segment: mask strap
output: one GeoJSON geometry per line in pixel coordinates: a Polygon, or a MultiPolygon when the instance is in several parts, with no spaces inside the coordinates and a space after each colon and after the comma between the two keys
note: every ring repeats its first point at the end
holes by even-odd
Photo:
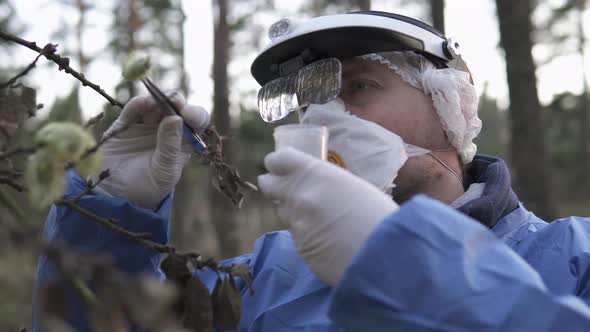
{"type": "Polygon", "coordinates": [[[427,154],[431,156],[454,175],[460,182],[462,184],[464,179],[458,174],[445,163],[438,157],[433,152],[438,152],[455,151],[455,148],[451,148],[434,150],[430,150],[426,149],[413,145],[405,143],[405,147],[408,158],[415,157],[427,154]]]}
{"type": "Polygon", "coordinates": [[[433,153],[432,152],[438,152],[454,150],[455,149],[446,149],[442,150],[435,150],[430,153],[428,154],[436,160],[448,170],[459,180],[461,184],[463,184],[463,180],[461,176],[458,174],[445,163],[438,157],[433,153]]]}

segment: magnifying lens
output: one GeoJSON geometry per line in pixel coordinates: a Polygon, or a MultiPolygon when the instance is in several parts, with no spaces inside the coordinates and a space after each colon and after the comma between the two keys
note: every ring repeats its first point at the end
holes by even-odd
{"type": "Polygon", "coordinates": [[[323,104],[335,99],[339,95],[342,84],[342,66],[340,62],[337,58],[329,58],[314,62],[304,67],[297,71],[271,81],[267,83],[259,90],[258,97],[258,109],[264,121],[269,122],[276,122],[286,117],[292,112],[300,110],[312,104],[323,104]]]}

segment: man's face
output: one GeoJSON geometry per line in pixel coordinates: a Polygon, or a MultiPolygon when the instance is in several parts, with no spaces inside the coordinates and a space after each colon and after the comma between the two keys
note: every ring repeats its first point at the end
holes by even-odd
{"type": "MultiPolygon", "coordinates": [[[[432,150],[445,149],[452,147],[446,138],[439,119],[435,111],[431,97],[426,95],[420,90],[410,85],[386,65],[377,62],[355,58],[342,61],[343,66],[341,99],[345,102],[347,110],[353,114],[363,119],[374,122],[398,135],[407,143],[432,150]]],[[[425,188],[432,179],[440,175],[440,170],[434,162],[433,158],[426,157],[410,158],[399,172],[398,177],[395,181],[394,198],[398,201],[404,201],[425,188]]]]}

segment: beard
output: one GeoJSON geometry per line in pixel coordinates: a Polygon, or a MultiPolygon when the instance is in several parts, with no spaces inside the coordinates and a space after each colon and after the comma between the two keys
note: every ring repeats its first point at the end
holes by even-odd
{"type": "Polygon", "coordinates": [[[409,200],[414,196],[418,194],[427,192],[428,187],[432,184],[436,177],[436,172],[433,165],[423,162],[425,160],[421,158],[411,158],[400,170],[397,177],[394,181],[395,186],[391,192],[392,199],[399,205],[409,200]]]}
{"type": "Polygon", "coordinates": [[[415,195],[419,193],[412,190],[408,190],[405,188],[401,188],[396,186],[392,191],[391,194],[393,201],[400,205],[412,198],[415,195]]]}

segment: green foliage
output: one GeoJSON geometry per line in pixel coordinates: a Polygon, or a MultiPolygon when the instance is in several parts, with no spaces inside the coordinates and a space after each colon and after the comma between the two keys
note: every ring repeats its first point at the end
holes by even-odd
{"type": "Polygon", "coordinates": [[[549,145],[553,167],[557,176],[556,180],[558,193],[561,197],[576,196],[585,192],[588,189],[580,187],[583,182],[580,176],[584,177],[587,176],[587,170],[581,162],[581,154],[578,134],[581,129],[581,122],[579,118],[579,113],[585,111],[584,106],[583,96],[574,95],[568,92],[555,96],[554,100],[545,108],[545,136],[549,145]]]}
{"type": "Polygon", "coordinates": [[[78,124],[82,124],[82,117],[79,96],[79,87],[75,86],[72,90],[69,95],[63,98],[57,98],[52,106],[46,119],[46,123],[55,121],[62,122],[70,122],[78,124]]]}
{"type": "Polygon", "coordinates": [[[491,155],[506,159],[508,155],[509,130],[507,120],[507,111],[499,109],[496,100],[488,96],[484,88],[484,92],[480,98],[479,105],[479,116],[482,121],[483,126],[479,135],[475,140],[479,153],[491,155]]]}
{"type": "Polygon", "coordinates": [[[345,12],[359,10],[363,6],[367,5],[362,3],[366,2],[370,5],[370,1],[348,0],[313,0],[308,2],[306,6],[304,6],[303,10],[311,13],[315,16],[319,15],[334,14],[339,14],[345,12]]]}
{"type": "Polygon", "coordinates": [[[114,20],[111,27],[112,37],[108,49],[118,63],[132,51],[141,50],[150,54],[154,61],[154,78],[159,79],[158,74],[163,75],[176,66],[174,65],[164,66],[160,60],[172,56],[177,56],[182,47],[180,24],[184,19],[184,14],[181,10],[180,1],[162,0],[138,1],[134,0],[117,2],[113,9],[114,20]]]}
{"type": "Polygon", "coordinates": [[[171,0],[143,0],[143,4],[145,7],[150,9],[153,13],[157,14],[170,9],[174,8],[175,4],[175,2],[171,0]]]}

